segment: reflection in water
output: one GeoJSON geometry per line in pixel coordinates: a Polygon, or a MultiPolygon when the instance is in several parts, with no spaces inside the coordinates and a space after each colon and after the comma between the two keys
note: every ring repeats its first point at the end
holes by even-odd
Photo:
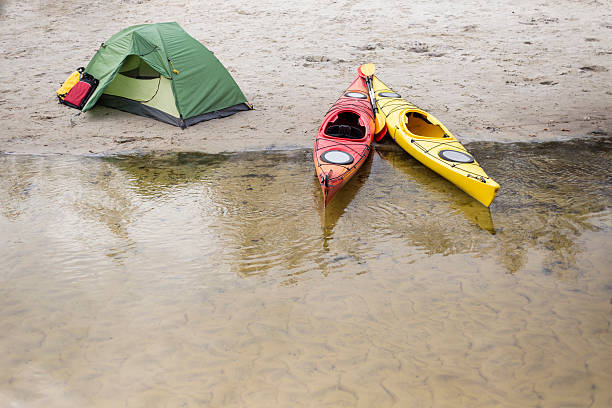
{"type": "Polygon", "coordinates": [[[322,201],[323,197],[319,181],[316,177],[314,178],[315,188],[314,200],[320,216],[324,242],[324,247],[328,250],[328,241],[331,237],[335,226],[368,178],[372,167],[372,157],[371,154],[360,169],[334,197],[326,206],[319,205],[322,201]]]}
{"type": "Polygon", "coordinates": [[[295,151],[286,153],[246,153],[233,156],[226,164],[211,176],[211,181],[217,188],[213,198],[218,202],[222,202],[229,211],[213,221],[211,227],[223,243],[221,252],[224,262],[230,265],[243,277],[276,273],[284,275],[289,279],[313,269],[312,259],[304,257],[303,253],[313,253],[316,246],[312,224],[314,210],[312,202],[306,199],[308,195],[310,178],[304,176],[310,173],[307,151],[295,151]]]}
{"type": "Polygon", "coordinates": [[[54,208],[60,200],[64,228],[98,224],[111,232],[116,241],[108,246],[108,255],[133,249],[138,239],[139,246],[154,247],[160,243],[170,249],[178,239],[185,242],[181,250],[195,256],[205,254],[206,261],[234,271],[241,276],[276,274],[293,279],[306,272],[319,271],[324,274],[349,267],[363,272],[368,260],[384,253],[400,263],[435,254],[448,255],[464,253],[495,258],[511,273],[527,266],[531,250],[539,253],[543,272],[576,276],[579,270],[575,260],[582,249],[578,238],[585,231],[598,229],[591,222],[592,215],[608,211],[610,192],[609,139],[595,141],[508,145],[489,143],[473,143],[470,148],[486,168],[504,186],[491,209],[496,219],[496,232],[489,209],[480,205],[453,185],[389,144],[377,145],[377,152],[325,210],[321,204],[318,186],[313,180],[309,151],[276,152],[215,155],[193,153],[97,158],[31,157],[3,156],[2,215],[14,222],[23,212],[48,210],[56,213],[42,224],[56,220],[58,213],[54,208]],[[202,240],[202,231],[213,239],[218,248],[211,252],[209,243],[202,240]]]}
{"type": "Polygon", "coordinates": [[[432,203],[443,203],[448,205],[448,213],[456,212],[461,213],[468,219],[475,223],[483,229],[494,235],[495,231],[491,215],[489,208],[482,205],[449,182],[433,172],[403,151],[398,149],[397,145],[391,145],[387,144],[383,144],[377,145],[376,152],[381,157],[387,161],[397,172],[413,181],[418,185],[419,191],[423,190],[423,192],[432,203]]]}
{"type": "Polygon", "coordinates": [[[501,215],[497,224],[502,225],[503,235],[500,244],[503,263],[509,271],[516,272],[527,264],[530,248],[545,254],[542,264],[542,271],[569,277],[577,277],[582,269],[577,263],[577,254],[582,250],[579,238],[584,231],[599,230],[592,220],[593,215],[604,214],[610,207],[612,176],[609,170],[612,140],[612,139],[578,140],[561,143],[518,144],[507,146],[491,143],[475,144],[475,154],[492,174],[499,174],[498,181],[505,192],[500,189],[503,199],[496,201],[494,212],[501,215]]]}
{"type": "Polygon", "coordinates": [[[200,183],[206,179],[206,174],[219,166],[228,159],[228,155],[184,152],[168,153],[157,155],[127,156],[116,156],[103,159],[127,173],[129,178],[140,194],[157,193],[172,186],[187,183],[200,183]]]}
{"type": "Polygon", "coordinates": [[[50,209],[54,221],[59,213],[52,209],[61,198],[60,214],[71,221],[61,227],[96,225],[104,226],[116,238],[107,248],[108,256],[132,250],[137,246],[154,247],[159,244],[170,249],[178,239],[185,242],[181,250],[244,276],[278,274],[294,281],[298,275],[319,270],[323,275],[346,267],[363,272],[368,260],[383,253],[400,263],[435,254],[448,255],[466,253],[497,259],[511,273],[526,267],[531,252],[536,251],[544,272],[572,276],[580,272],[575,260],[582,249],[578,238],[585,230],[598,230],[591,222],[592,215],[606,212],[610,195],[609,140],[507,145],[490,143],[475,143],[469,146],[485,167],[504,186],[491,209],[496,219],[497,231],[493,226],[491,211],[390,144],[377,145],[377,152],[325,210],[321,204],[318,186],[313,180],[309,151],[226,154],[171,153],[162,155],[124,156],[101,159],[52,157],[42,158],[5,156],[2,163],[6,174],[3,180],[2,215],[13,222],[25,211],[50,209]],[[211,252],[210,243],[200,239],[209,235],[219,247],[211,252]]]}
{"type": "Polygon", "coordinates": [[[0,196],[0,211],[8,220],[16,221],[22,213],[22,205],[29,197],[31,189],[34,188],[34,180],[40,173],[44,173],[43,164],[44,162],[35,158],[24,157],[20,160],[13,163],[11,171],[2,171],[0,172],[4,187],[0,196]]]}
{"type": "MultiPolygon", "coordinates": [[[[74,198],[72,204],[74,208],[85,220],[105,225],[116,237],[126,240],[130,246],[133,242],[128,237],[129,225],[138,209],[131,199],[131,191],[124,188],[125,180],[115,174],[114,167],[100,162],[99,165],[88,167],[86,171],[80,172],[75,176],[74,184],[86,186],[83,193],[74,198]]],[[[112,257],[119,249],[113,249],[110,253],[112,257]]]]}
{"type": "Polygon", "coordinates": [[[583,406],[612,399],[610,353],[610,264],[612,179],[609,170],[611,139],[538,144],[472,143],[468,148],[502,187],[490,211],[406,155],[383,146],[332,201],[325,216],[309,150],[212,155],[192,153],[104,158],[0,156],[0,349],[11,351],[0,355],[0,406],[248,406],[291,405],[303,401],[319,406],[531,406],[535,400],[549,406],[583,406]]]}
{"type": "MultiPolygon", "coordinates": [[[[413,184],[411,205],[421,209],[415,213],[426,213],[426,220],[408,220],[412,225],[412,230],[423,232],[428,238],[412,235],[413,245],[425,247],[428,252],[449,254],[466,251],[497,257],[510,273],[516,272],[527,265],[530,249],[545,254],[541,259],[543,273],[576,276],[580,273],[576,256],[581,250],[580,235],[587,230],[596,230],[591,221],[591,214],[599,214],[609,209],[611,177],[607,169],[610,157],[610,138],[559,143],[518,144],[472,143],[470,149],[488,172],[500,182],[502,188],[492,207],[500,235],[495,241],[487,241],[461,223],[451,221],[458,211],[489,232],[495,232],[489,210],[479,205],[450,183],[434,174],[397,148],[387,145],[378,146],[377,152],[397,170],[410,176],[404,183],[413,184]],[[441,227],[434,219],[447,225],[441,227]]],[[[391,190],[393,186],[385,185],[379,188],[391,190]]],[[[394,192],[392,196],[400,196],[394,192]]]]}

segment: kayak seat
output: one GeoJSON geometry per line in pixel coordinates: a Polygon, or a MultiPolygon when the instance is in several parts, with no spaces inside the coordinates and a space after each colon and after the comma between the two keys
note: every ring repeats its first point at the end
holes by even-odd
{"type": "Polygon", "coordinates": [[[444,130],[438,125],[431,123],[426,116],[420,113],[416,112],[408,112],[405,117],[405,122],[407,130],[413,134],[419,136],[423,137],[438,138],[442,138],[446,136],[444,130]]]}
{"type": "Polygon", "coordinates": [[[365,135],[365,128],[361,123],[359,115],[352,112],[341,112],[333,121],[328,124],[324,132],[328,136],[349,139],[362,139],[365,135]]]}
{"type": "Polygon", "coordinates": [[[353,139],[361,139],[363,136],[363,132],[358,128],[354,126],[346,125],[330,125],[324,133],[329,136],[334,137],[353,139]]]}

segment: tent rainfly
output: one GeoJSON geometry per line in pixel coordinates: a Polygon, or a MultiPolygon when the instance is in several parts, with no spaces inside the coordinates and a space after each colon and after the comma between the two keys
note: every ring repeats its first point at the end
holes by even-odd
{"type": "Polygon", "coordinates": [[[137,25],[120,31],[103,44],[86,67],[86,71],[100,82],[82,110],[86,111],[98,104],[149,117],[184,128],[202,121],[228,116],[240,111],[252,109],[242,92],[227,70],[207,48],[188,34],[175,22],[137,25]]]}

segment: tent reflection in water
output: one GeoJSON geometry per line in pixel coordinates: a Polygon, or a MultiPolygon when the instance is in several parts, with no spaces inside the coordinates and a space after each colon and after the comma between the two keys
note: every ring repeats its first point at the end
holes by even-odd
{"type": "Polygon", "coordinates": [[[133,26],[120,31],[103,44],[86,67],[86,71],[100,81],[98,86],[82,110],[86,112],[98,104],[149,117],[183,128],[205,120],[224,117],[238,112],[252,109],[239,87],[226,69],[208,49],[188,34],[176,23],[160,23],[133,26]]]}

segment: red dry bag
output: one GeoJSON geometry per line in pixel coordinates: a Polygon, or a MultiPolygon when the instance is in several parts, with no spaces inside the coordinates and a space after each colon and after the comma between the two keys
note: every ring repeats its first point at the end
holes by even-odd
{"type": "Polygon", "coordinates": [[[64,99],[60,102],[74,108],[81,110],[97,86],[99,81],[89,74],[83,72],[83,75],[79,82],[74,85],[66,95],[64,99]]]}

